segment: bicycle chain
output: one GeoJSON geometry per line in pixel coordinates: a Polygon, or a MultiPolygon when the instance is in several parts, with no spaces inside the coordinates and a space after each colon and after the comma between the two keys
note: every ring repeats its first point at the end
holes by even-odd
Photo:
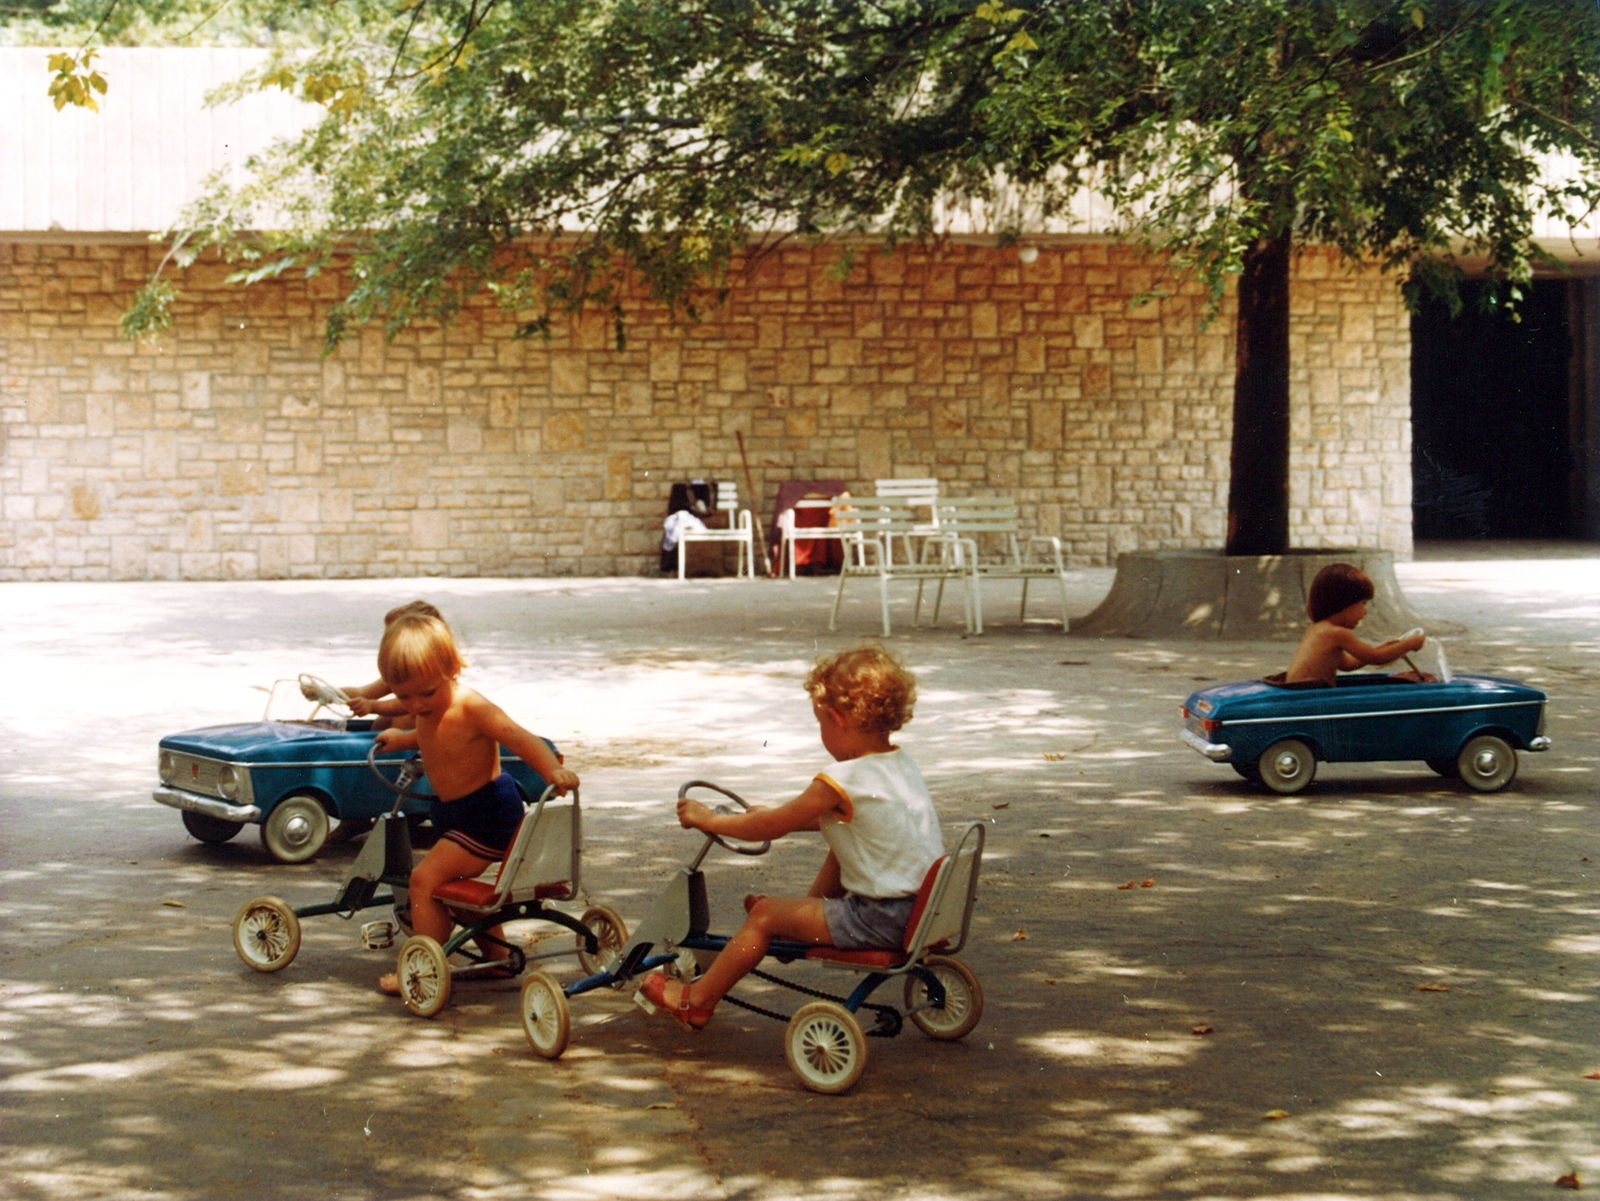
{"type": "MultiPolygon", "coordinates": [[[[862,1008],[873,1011],[877,1020],[873,1028],[865,1032],[867,1037],[893,1038],[901,1032],[903,1021],[898,1011],[893,1006],[871,1003],[863,1003],[862,1008]]],[[[797,984],[758,970],[752,970],[749,974],[780,986],[805,995],[844,1004],[846,998],[797,984]]],[[[735,997],[727,994],[723,999],[745,1010],[781,1021],[787,1022],[792,1015],[784,1014],[735,997]]]]}

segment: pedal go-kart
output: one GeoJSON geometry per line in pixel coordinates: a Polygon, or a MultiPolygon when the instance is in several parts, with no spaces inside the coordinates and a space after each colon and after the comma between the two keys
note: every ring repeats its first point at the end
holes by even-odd
{"type": "Polygon", "coordinates": [[[581,884],[581,811],[577,789],[568,800],[552,803],[554,788],[544,788],[535,806],[525,814],[494,879],[455,880],[434,893],[451,910],[459,925],[443,946],[428,936],[410,934],[406,902],[413,855],[403,804],[429,796],[416,790],[422,775],[421,758],[377,760],[375,743],[367,754],[367,767],[395,796],[392,811],[380,818],[334,900],[295,909],[276,896],[254,897],[239,909],[233,923],[234,947],[245,965],[268,974],[287,967],[299,952],[302,918],[334,914],[347,919],[364,910],[392,905],[393,920],[366,923],[362,928],[362,943],[371,950],[392,946],[398,928],[408,934],[398,953],[396,968],[405,1007],[418,1016],[433,1017],[449,1003],[453,981],[489,974],[498,979],[522,973],[528,961],[575,955],[586,975],[596,973],[622,948],[628,937],[624,921],[610,909],[594,905],[577,919],[552,905],[578,897],[581,884]],[[575,945],[534,953],[489,935],[490,928],[521,918],[551,922],[575,933],[575,945]],[[393,782],[381,772],[380,763],[399,766],[393,782]],[[490,959],[489,947],[505,949],[507,958],[490,959]],[[452,955],[466,961],[452,965],[452,955]]]}
{"type": "Polygon", "coordinates": [[[1398,674],[1361,672],[1338,675],[1336,686],[1285,684],[1275,678],[1227,684],[1193,692],[1183,705],[1181,739],[1212,762],[1227,762],[1242,777],[1283,796],[1298,793],[1312,782],[1319,762],[1423,760],[1437,775],[1457,779],[1476,792],[1497,792],[1509,786],[1517,774],[1517,751],[1542,752],[1552,745],[1544,732],[1546,693],[1509,678],[1452,674],[1442,643],[1429,638],[1437,658],[1437,675],[1417,671],[1398,674]]]}
{"type": "MultiPolygon", "coordinates": [[[[786,940],[773,941],[767,957],[785,963],[803,960],[862,977],[848,996],[832,995],[758,970],[753,975],[814,998],[789,1016],[728,995],[723,1001],[787,1023],[785,1046],[788,1064],[806,1088],[823,1093],[843,1093],[859,1080],[867,1061],[866,1036],[857,1015],[864,1008],[875,1016],[870,1036],[891,1038],[900,1032],[905,1017],[934,1040],[959,1040],[977,1026],[984,1000],[977,976],[955,956],[967,939],[985,837],[984,823],[974,821],[966,827],[952,852],[940,858],[925,875],[901,951],[849,951],[786,940]],[[881,985],[902,977],[904,1011],[868,1000],[881,985]]],[[[758,855],[770,850],[770,842],[744,845],[709,834],[692,861],[675,873],[635,932],[599,972],[561,988],[544,972],[531,973],[522,987],[521,1019],[531,1048],[543,1058],[557,1059],[567,1046],[570,1029],[568,998],[604,987],[619,989],[659,966],[687,979],[695,975],[697,957],[715,956],[730,939],[708,932],[709,908],[701,863],[714,843],[741,854],[758,855]]],[[[679,788],[680,800],[692,789],[710,789],[742,808],[749,806],[731,791],[703,781],[692,781],[679,788]]],[[[637,992],[634,1000],[651,1013],[654,1007],[637,992]]]]}
{"type": "MultiPolygon", "coordinates": [[[[390,809],[392,796],[362,765],[374,738],[374,718],[352,718],[343,692],[323,681],[303,674],[298,681],[281,680],[272,685],[262,721],[201,728],[167,736],[159,742],[158,769],[161,785],[151,793],[155,801],[180,810],[185,829],[202,843],[225,843],[248,824],[259,824],[262,843],[276,862],[297,863],[312,859],[328,840],[331,822],[344,823],[346,833],[357,831],[390,809]],[[318,697],[309,717],[298,720],[275,719],[306,692],[318,697]]],[[[546,787],[543,779],[516,756],[502,750],[502,764],[529,796],[537,796],[546,787]]],[[[424,782],[403,808],[415,821],[425,816],[431,793],[424,782]]]]}

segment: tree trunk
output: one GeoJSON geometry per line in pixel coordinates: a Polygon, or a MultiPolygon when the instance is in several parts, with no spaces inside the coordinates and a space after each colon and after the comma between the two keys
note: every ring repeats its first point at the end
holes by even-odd
{"type": "Polygon", "coordinates": [[[1226,553],[1230,555],[1280,554],[1288,551],[1289,409],[1289,276],[1290,236],[1286,234],[1259,240],[1246,251],[1238,291],[1236,361],[1226,553]]]}

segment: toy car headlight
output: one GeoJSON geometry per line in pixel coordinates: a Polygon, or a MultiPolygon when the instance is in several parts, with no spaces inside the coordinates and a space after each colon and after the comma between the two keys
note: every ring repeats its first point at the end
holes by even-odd
{"type": "Polygon", "coordinates": [[[158,758],[158,774],[161,781],[164,785],[171,785],[176,775],[176,764],[171,752],[161,751],[158,758]]]}
{"type": "Polygon", "coordinates": [[[218,791],[223,798],[233,800],[237,798],[239,791],[239,772],[231,765],[223,765],[218,772],[217,781],[218,791]]]}

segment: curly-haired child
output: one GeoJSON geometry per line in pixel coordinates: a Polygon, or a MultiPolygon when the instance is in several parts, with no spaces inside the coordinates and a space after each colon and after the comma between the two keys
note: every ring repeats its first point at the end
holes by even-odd
{"type": "Polygon", "coordinates": [[[945,852],[935,809],[920,772],[905,751],[892,744],[889,737],[911,719],[916,690],[915,676],[882,646],[868,645],[818,659],[806,682],[823,745],[837,763],[817,775],[799,797],[775,808],[758,807],[742,813],[724,815],[688,798],[677,803],[681,826],[740,840],[761,841],[800,831],[820,831],[831,849],[806,897],[746,897],[747,919],[702,976],[689,985],[658,973],[647,977],[640,992],[648,1003],[690,1029],[704,1028],[721,998],[762,959],[773,939],[780,938],[853,950],[900,949],[918,890],[929,867],[945,852]]]}
{"type": "Polygon", "coordinates": [[[1314,579],[1308,597],[1308,615],[1312,623],[1302,637],[1283,679],[1286,684],[1309,683],[1336,684],[1337,671],[1390,663],[1423,646],[1424,636],[1421,630],[1372,646],[1355,637],[1354,629],[1365,616],[1366,606],[1376,593],[1371,579],[1356,566],[1340,563],[1324,567],[1314,579]]]}

